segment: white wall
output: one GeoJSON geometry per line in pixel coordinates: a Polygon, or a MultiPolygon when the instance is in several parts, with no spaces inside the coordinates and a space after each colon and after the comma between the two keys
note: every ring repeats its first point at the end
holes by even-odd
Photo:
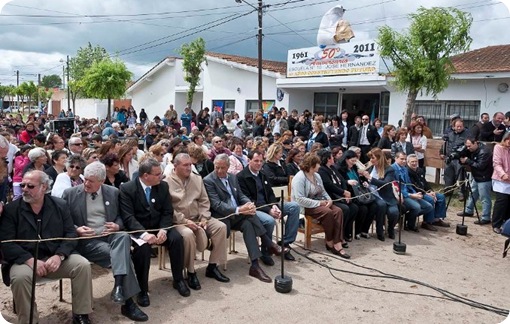
{"type": "MultiPolygon", "coordinates": [[[[203,99],[203,106],[211,108],[212,100],[236,100],[235,109],[242,119],[246,111],[246,100],[258,100],[258,77],[256,73],[236,68],[209,60],[207,65],[204,70],[203,79],[204,90],[203,99]],[[240,92],[236,91],[239,87],[240,92]]],[[[263,100],[275,100],[277,107],[288,107],[289,99],[288,93],[281,102],[276,100],[276,78],[264,75],[263,78],[263,100]]]]}
{"type": "MultiPolygon", "coordinates": [[[[492,118],[493,114],[499,111],[505,113],[510,110],[510,90],[504,93],[498,92],[498,85],[503,82],[510,84],[510,79],[504,78],[484,78],[486,79],[454,80],[450,81],[449,87],[443,92],[438,95],[437,100],[442,101],[481,101],[480,113],[487,112],[492,118]]],[[[398,121],[402,118],[402,114],[405,107],[407,94],[397,92],[394,88],[390,86],[391,91],[390,100],[390,110],[389,123],[396,125],[398,121]]],[[[427,96],[424,94],[417,97],[417,101],[424,100],[434,100],[433,96],[427,96]]]]}
{"type": "MultiPolygon", "coordinates": [[[[91,99],[76,99],[75,104],[75,115],[81,118],[88,118],[105,119],[107,116],[108,102],[107,100],[91,99]]],[[[67,99],[61,99],[61,107],[64,111],[68,111],[67,103],[67,99]]],[[[113,100],[111,100],[111,108],[113,111],[113,100]]],[[[71,100],[71,110],[73,105],[71,100]]]]}
{"type": "Polygon", "coordinates": [[[313,108],[314,92],[316,92],[312,90],[296,89],[289,89],[286,95],[289,99],[289,106],[287,110],[290,111],[296,108],[300,114],[306,109],[313,112],[313,108]]]}

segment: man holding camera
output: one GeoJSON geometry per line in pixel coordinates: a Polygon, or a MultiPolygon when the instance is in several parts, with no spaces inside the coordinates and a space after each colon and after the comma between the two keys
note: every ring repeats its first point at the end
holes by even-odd
{"type": "Polygon", "coordinates": [[[479,198],[482,200],[482,215],[481,219],[474,222],[475,224],[482,225],[491,224],[491,213],[492,203],[491,199],[493,164],[493,155],[490,149],[483,143],[478,141],[472,137],[469,137],[465,142],[465,146],[467,150],[467,156],[460,157],[460,164],[470,166],[472,177],[471,183],[472,195],[469,196],[465,210],[456,214],[459,216],[473,216],[474,205],[479,198]]]}
{"type": "MultiPolygon", "coordinates": [[[[444,143],[440,153],[441,159],[446,159],[446,164],[444,172],[444,180],[446,188],[454,185],[456,180],[463,181],[464,179],[460,177],[456,179],[459,174],[461,167],[459,160],[459,150],[464,144],[469,135],[469,131],[464,127],[464,123],[462,119],[458,118],[452,124],[453,126],[452,131],[447,131],[443,137],[444,143]]],[[[445,195],[450,196],[453,189],[450,189],[446,191],[445,195]]],[[[459,199],[463,199],[462,195],[459,199]]]]}

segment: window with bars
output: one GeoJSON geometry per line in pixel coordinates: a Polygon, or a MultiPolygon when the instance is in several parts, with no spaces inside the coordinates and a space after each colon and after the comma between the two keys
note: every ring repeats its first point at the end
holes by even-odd
{"type": "Polygon", "coordinates": [[[325,117],[338,115],[338,105],[339,93],[314,93],[314,108],[313,113],[325,116],[325,117]]]}
{"type": "Polygon", "coordinates": [[[388,124],[389,112],[390,96],[390,92],[381,92],[380,101],[380,106],[378,118],[381,120],[383,126],[388,124]]]}
{"type": "Polygon", "coordinates": [[[469,128],[479,120],[481,101],[416,101],[415,108],[416,114],[424,116],[428,126],[431,129],[434,136],[442,136],[446,128],[450,126],[450,120],[449,116],[453,114],[459,114],[464,121],[464,126],[469,128]]]}

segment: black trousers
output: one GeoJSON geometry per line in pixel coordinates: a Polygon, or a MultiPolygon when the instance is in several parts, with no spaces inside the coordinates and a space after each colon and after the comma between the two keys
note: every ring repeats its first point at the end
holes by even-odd
{"type": "Polygon", "coordinates": [[[367,154],[372,148],[372,146],[370,145],[359,145],[359,146],[361,150],[361,154],[360,161],[364,164],[366,164],[369,160],[368,156],[367,158],[367,154]]]}
{"type": "MultiPolygon", "coordinates": [[[[169,255],[173,279],[175,281],[183,280],[184,254],[183,238],[173,227],[167,231],[167,240],[162,245],[167,248],[169,255]]],[[[140,245],[133,243],[132,259],[137,279],[142,292],[148,292],[149,273],[151,261],[151,245],[147,244],[140,245]]],[[[150,233],[156,235],[158,232],[150,233]]]]}
{"type": "Polygon", "coordinates": [[[510,195],[497,192],[494,192],[496,197],[494,204],[492,215],[492,224],[493,228],[500,228],[509,217],[510,219],[510,214],[508,211],[510,208],[510,195]]]}
{"type": "Polygon", "coordinates": [[[343,213],[343,220],[344,238],[352,238],[352,231],[353,223],[356,219],[356,223],[359,210],[358,206],[352,202],[348,204],[345,204],[338,201],[337,201],[333,203],[338,207],[342,209],[343,213]]]}

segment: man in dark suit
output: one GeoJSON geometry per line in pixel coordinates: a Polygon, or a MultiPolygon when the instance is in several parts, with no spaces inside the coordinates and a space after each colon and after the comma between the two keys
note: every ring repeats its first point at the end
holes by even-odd
{"type": "Polygon", "coordinates": [[[182,236],[173,228],[164,229],[173,226],[173,210],[168,184],[162,181],[163,175],[159,162],[151,157],[140,163],[137,178],[121,185],[120,190],[120,207],[124,225],[127,231],[140,231],[135,242],[132,257],[136,274],[141,290],[147,292],[151,257],[151,245],[165,245],[169,253],[173,279],[173,287],[184,297],[188,297],[191,293],[183,278],[184,256],[184,248],[182,236]]]}
{"type": "Polygon", "coordinates": [[[482,141],[497,142],[501,142],[502,139],[505,132],[506,128],[504,124],[505,116],[502,112],[497,112],[493,115],[493,119],[489,122],[484,124],[483,125],[480,132],[479,140],[482,141]]]}
{"type": "Polygon", "coordinates": [[[360,157],[361,162],[365,164],[369,161],[367,154],[373,147],[376,147],[380,138],[379,134],[377,130],[374,126],[370,124],[370,120],[368,115],[362,115],[362,123],[361,127],[358,132],[359,133],[358,140],[358,146],[361,150],[361,159],[360,157]]]}
{"type": "Polygon", "coordinates": [[[479,140],[480,135],[483,125],[489,122],[490,117],[488,113],[482,113],[479,121],[470,128],[470,132],[472,137],[473,137],[477,140],[479,140]]]}
{"type": "Polygon", "coordinates": [[[111,267],[114,278],[114,286],[110,299],[115,303],[122,304],[120,313],[134,321],[147,321],[148,317],[133,301],[132,297],[138,294],[138,302],[142,307],[150,306],[147,292],[140,293],[140,288],[137,281],[131,261],[131,239],[128,233],[115,233],[123,229],[123,223],[119,211],[119,190],[113,186],[103,185],[106,177],[106,170],[105,165],[97,161],[88,165],[84,170],[85,182],[81,185],[66,189],[63,194],[63,199],[67,202],[78,236],[85,238],[104,234],[108,236],[79,240],[77,249],[79,253],[90,261],[105,268],[111,267]]]}
{"type": "Polygon", "coordinates": [[[348,130],[348,141],[347,143],[348,147],[355,146],[357,146],[359,142],[359,131],[361,128],[361,117],[356,115],[355,120],[355,124],[349,127],[348,130]]]}
{"type": "Polygon", "coordinates": [[[251,262],[251,266],[248,274],[264,282],[272,283],[272,279],[263,271],[258,262],[258,260],[262,255],[257,242],[257,237],[276,254],[280,254],[282,252],[281,248],[272,242],[266,234],[266,230],[256,215],[256,206],[249,198],[244,195],[235,176],[226,172],[230,166],[228,154],[218,154],[214,161],[214,171],[204,178],[204,184],[209,197],[212,217],[218,218],[227,225],[227,238],[231,229],[241,230],[246,245],[251,262]]]}
{"type": "MultiPolygon", "coordinates": [[[[266,235],[269,235],[270,241],[275,223],[275,219],[280,219],[282,216],[282,212],[279,208],[280,205],[266,176],[262,170],[263,156],[261,152],[255,150],[248,153],[249,164],[242,171],[237,174],[237,178],[242,191],[249,199],[254,202],[258,209],[256,214],[266,229],[266,235]],[[265,206],[269,204],[274,204],[271,206],[265,206]]],[[[283,215],[288,215],[285,225],[284,245],[290,249],[290,244],[294,242],[296,238],[299,225],[299,214],[300,210],[299,205],[295,202],[284,202],[283,211],[283,215]]],[[[270,255],[270,248],[262,244],[261,249],[263,255],[261,259],[266,265],[275,265],[270,255]]],[[[290,251],[285,253],[285,259],[292,261],[296,260],[290,251]]]]}
{"type": "MultiPolygon", "coordinates": [[[[23,191],[22,198],[15,201],[5,206],[0,221],[0,240],[27,240],[55,238],[76,238],[76,232],[70,215],[65,202],[61,199],[44,194],[49,190],[50,179],[44,172],[35,170],[25,174],[20,185],[23,191]],[[40,225],[40,233],[36,232],[40,225]]],[[[90,264],[87,260],[75,252],[78,240],[52,240],[39,243],[38,258],[36,268],[37,276],[53,279],[71,278],[72,294],[73,324],[85,324],[90,323],[89,315],[92,311],[92,282],[90,264]]],[[[10,242],[0,244],[4,259],[9,265],[10,282],[18,317],[18,323],[28,323],[30,319],[31,291],[34,264],[35,244],[31,242],[10,242]]],[[[34,312],[34,322],[38,323],[38,314],[34,312]]]]}

